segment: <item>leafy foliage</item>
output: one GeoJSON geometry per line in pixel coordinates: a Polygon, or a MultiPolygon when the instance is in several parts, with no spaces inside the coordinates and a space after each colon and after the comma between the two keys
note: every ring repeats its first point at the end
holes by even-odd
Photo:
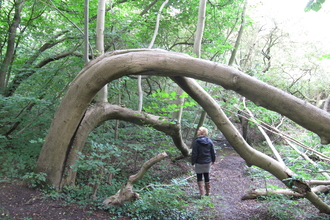
{"type": "Polygon", "coordinates": [[[30,188],[42,188],[47,185],[47,181],[46,180],[47,174],[43,173],[38,173],[30,172],[25,174],[22,179],[25,180],[25,181],[30,188]]]}
{"type": "Polygon", "coordinates": [[[168,188],[157,188],[145,193],[141,197],[141,199],[131,204],[126,205],[127,210],[126,215],[139,219],[154,219],[152,218],[160,219],[191,219],[191,216],[195,216],[196,212],[188,210],[188,204],[184,201],[187,201],[187,194],[178,186],[175,185],[168,188]]]}
{"type": "Polygon", "coordinates": [[[316,12],[320,10],[322,8],[322,4],[326,1],[324,0],[309,0],[309,1],[306,7],[305,6],[305,11],[307,12],[311,10],[316,11],[316,12]]]}
{"type": "MultiPolygon", "coordinates": [[[[167,93],[166,91],[162,91],[158,89],[156,92],[152,93],[152,97],[155,101],[150,103],[150,105],[144,107],[144,110],[155,115],[160,115],[168,117],[170,117],[173,112],[179,111],[179,108],[192,107],[197,104],[195,102],[191,101],[185,101],[183,105],[178,105],[172,102],[177,99],[177,93],[172,91],[173,92],[167,93]]],[[[185,93],[179,96],[187,98],[189,96],[185,93]]]]}

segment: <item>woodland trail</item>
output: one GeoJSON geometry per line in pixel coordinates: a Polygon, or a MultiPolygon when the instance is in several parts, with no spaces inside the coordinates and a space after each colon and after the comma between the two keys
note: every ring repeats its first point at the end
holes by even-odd
{"type": "MultiPolygon", "coordinates": [[[[202,209],[204,219],[225,220],[270,220],[279,219],[272,216],[262,202],[255,200],[241,200],[241,198],[247,191],[257,188],[259,189],[264,188],[265,184],[275,184],[283,187],[283,185],[278,179],[253,179],[245,174],[246,167],[245,162],[231,147],[224,147],[218,154],[216,164],[212,167],[211,178],[212,187],[211,192],[211,200],[215,207],[202,209]]],[[[96,211],[88,208],[80,208],[75,205],[65,205],[59,200],[42,199],[42,193],[28,188],[22,184],[0,182],[0,219],[39,220],[96,220],[115,219],[110,214],[105,211],[100,210],[96,211]]],[[[310,206],[313,206],[307,202],[308,209],[316,217],[310,218],[306,218],[302,215],[299,219],[311,220],[322,219],[326,219],[326,215],[319,214],[317,209],[310,206]]],[[[198,191],[195,177],[188,180],[189,187],[192,199],[197,199],[198,195],[198,191]]],[[[188,169],[185,161],[182,161],[182,166],[188,169]]],[[[127,220],[131,218],[116,218],[118,219],[127,220]]],[[[288,209],[293,207],[284,207],[288,209]]]]}
{"type": "Polygon", "coordinates": [[[272,219],[267,217],[267,209],[261,206],[257,200],[248,200],[242,201],[241,197],[250,189],[253,182],[250,178],[244,174],[245,170],[245,161],[231,148],[225,148],[218,155],[217,161],[213,168],[211,173],[212,189],[212,200],[215,205],[213,212],[215,212],[213,219],[225,219],[229,220],[233,219],[237,220],[240,219],[244,220],[253,219],[272,219]]]}
{"type": "MultiPolygon", "coordinates": [[[[218,155],[216,164],[213,167],[211,172],[212,190],[212,195],[211,199],[215,206],[214,209],[208,209],[206,214],[210,219],[223,220],[264,220],[289,219],[284,217],[283,218],[274,217],[274,214],[270,212],[263,202],[256,200],[241,200],[242,196],[252,189],[265,189],[265,186],[274,185],[284,188],[287,188],[283,183],[276,178],[271,178],[255,179],[245,174],[247,166],[245,162],[236,152],[232,147],[226,147],[217,153],[218,155]]],[[[281,204],[284,210],[287,209],[305,209],[309,210],[309,216],[300,216],[295,219],[304,220],[329,219],[327,215],[318,213],[320,212],[311,204],[307,201],[304,205],[297,205],[297,207],[291,207],[287,205],[281,204]]],[[[197,185],[196,187],[196,193],[197,191],[197,185]]],[[[295,218],[289,218],[290,220],[295,218]]]]}

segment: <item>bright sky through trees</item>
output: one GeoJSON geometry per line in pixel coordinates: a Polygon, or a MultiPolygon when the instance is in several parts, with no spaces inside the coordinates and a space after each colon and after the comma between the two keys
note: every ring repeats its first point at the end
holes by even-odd
{"type": "Polygon", "coordinates": [[[327,26],[330,19],[330,2],[329,0],[324,3],[321,10],[317,12],[312,11],[306,12],[304,10],[308,2],[307,0],[279,0],[275,1],[263,0],[251,0],[250,5],[256,5],[258,13],[254,15],[260,15],[265,19],[273,18],[286,29],[292,34],[296,33],[299,37],[303,37],[306,34],[310,38],[315,38],[314,40],[330,41],[328,37],[330,32],[327,26]]]}

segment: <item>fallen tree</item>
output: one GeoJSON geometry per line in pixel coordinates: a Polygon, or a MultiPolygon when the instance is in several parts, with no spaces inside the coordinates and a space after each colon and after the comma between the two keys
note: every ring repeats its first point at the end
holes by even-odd
{"type": "Polygon", "coordinates": [[[133,191],[133,189],[134,183],[143,178],[144,174],[146,173],[148,169],[156,163],[164,159],[168,155],[164,152],[162,152],[144,163],[138,173],[134,175],[130,176],[126,186],[123,184],[121,188],[116,194],[109,197],[102,202],[106,205],[121,205],[126,201],[130,201],[134,199],[138,199],[139,198],[139,194],[133,191]]]}
{"type": "MultiPolygon", "coordinates": [[[[275,194],[279,194],[287,196],[289,196],[297,198],[301,198],[305,197],[305,195],[293,191],[289,189],[279,189],[275,190],[252,190],[247,193],[241,198],[242,200],[255,199],[262,196],[267,196],[275,194]]],[[[321,186],[314,187],[311,189],[313,193],[317,194],[324,193],[328,193],[330,189],[330,186],[320,185],[321,186]]]]}

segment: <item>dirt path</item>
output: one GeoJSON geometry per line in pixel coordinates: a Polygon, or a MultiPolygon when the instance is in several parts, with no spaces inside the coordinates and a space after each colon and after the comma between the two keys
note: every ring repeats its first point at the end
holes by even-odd
{"type": "Polygon", "coordinates": [[[242,219],[246,220],[251,219],[268,219],[266,216],[267,210],[258,205],[258,202],[254,200],[248,200],[242,201],[241,197],[249,190],[252,183],[251,179],[244,174],[245,161],[232,149],[227,149],[221,152],[217,162],[214,166],[211,175],[213,197],[213,201],[215,205],[216,216],[212,219],[236,219],[234,220],[242,219]]]}

